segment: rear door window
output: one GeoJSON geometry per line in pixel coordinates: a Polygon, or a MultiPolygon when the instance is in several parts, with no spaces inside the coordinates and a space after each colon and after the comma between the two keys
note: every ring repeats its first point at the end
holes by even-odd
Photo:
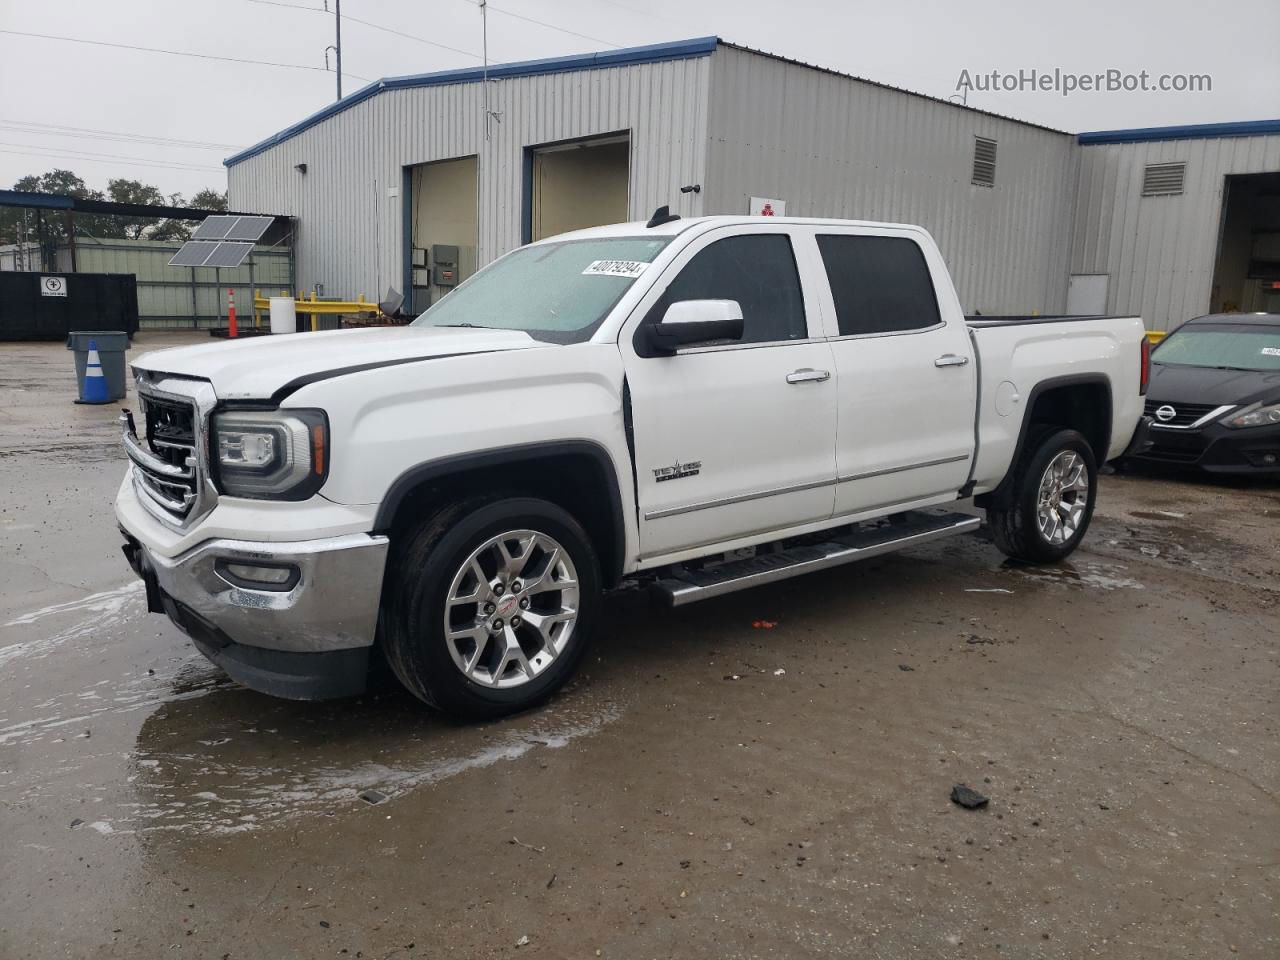
{"type": "Polygon", "coordinates": [[[687,300],[726,299],[737,301],[742,309],[745,327],[741,343],[760,343],[807,338],[807,327],[799,277],[790,239],[786,235],[752,234],[722,239],[711,244],[696,254],[671,283],[646,318],[646,322],[659,322],[671,303],[687,300]]]}
{"type": "Polygon", "coordinates": [[[858,235],[818,235],[817,241],[829,281],[841,336],[895,333],[924,329],[941,324],[941,318],[932,278],[922,251],[917,243],[908,238],[858,235]]]}

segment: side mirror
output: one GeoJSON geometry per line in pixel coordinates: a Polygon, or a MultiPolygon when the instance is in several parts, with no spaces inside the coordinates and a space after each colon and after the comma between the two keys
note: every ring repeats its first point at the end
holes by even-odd
{"type": "Polygon", "coordinates": [[[649,346],[655,355],[672,356],[682,346],[721,340],[741,340],[744,330],[743,314],[739,302],[732,300],[707,299],[681,301],[671,304],[660,322],[649,326],[647,338],[649,346]]]}

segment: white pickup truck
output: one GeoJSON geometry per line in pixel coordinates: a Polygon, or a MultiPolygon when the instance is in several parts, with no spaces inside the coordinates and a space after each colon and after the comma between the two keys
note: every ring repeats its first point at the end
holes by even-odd
{"type": "Polygon", "coordinates": [[[308,700],[363,691],[375,650],[413,694],[444,711],[471,717],[495,716],[537,703],[570,677],[602,623],[601,595],[625,580],[642,580],[665,603],[679,605],[974,529],[980,518],[953,508],[974,498],[1003,552],[1034,562],[1057,561],[1079,545],[1094,509],[1097,466],[1141,441],[1148,352],[1139,318],[965,318],[935,242],[921,227],[853,221],[719,217],[679,220],[660,210],[651,221],[594,228],[527,245],[497,260],[403,328],[272,337],[153,352],[134,362],[140,413],[122,415],[130,466],[115,505],[130,563],[146,582],[149,609],[164,612],[234,679],[263,692],[308,700]]]}

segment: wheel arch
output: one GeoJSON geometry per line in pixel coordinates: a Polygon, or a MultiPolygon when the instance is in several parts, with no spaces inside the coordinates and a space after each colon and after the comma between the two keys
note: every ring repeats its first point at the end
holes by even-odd
{"type": "Polygon", "coordinates": [[[582,524],[598,549],[605,588],[616,585],[623,573],[626,538],[623,508],[615,464],[607,449],[596,441],[579,439],[508,446],[440,458],[409,467],[393,481],[378,508],[373,530],[391,536],[394,547],[396,532],[434,506],[457,494],[469,495],[486,490],[538,496],[564,508],[582,524]],[[509,467],[519,466],[523,473],[514,480],[508,475],[509,467]],[[528,472],[536,465],[538,473],[528,472]]]}
{"type": "Polygon", "coordinates": [[[1110,378],[1100,372],[1048,378],[1031,387],[1024,410],[1018,437],[1007,472],[995,490],[975,498],[975,504],[983,507],[1007,500],[1012,488],[1016,471],[1026,454],[1028,444],[1039,427],[1056,426],[1078,430],[1088,441],[1099,465],[1105,462],[1110,443],[1113,419],[1113,401],[1110,378]]]}

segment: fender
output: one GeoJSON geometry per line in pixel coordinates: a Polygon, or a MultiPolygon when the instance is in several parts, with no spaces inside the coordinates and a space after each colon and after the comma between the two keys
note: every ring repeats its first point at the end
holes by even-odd
{"type": "Polygon", "coordinates": [[[601,475],[613,532],[613,557],[601,557],[609,564],[605,578],[608,582],[616,582],[624,567],[626,538],[621,495],[618,486],[617,472],[611,456],[604,446],[594,440],[577,439],[540,442],[502,447],[445,457],[416,465],[404,471],[393,481],[378,508],[373,528],[375,533],[387,533],[400,506],[411,491],[422,483],[473,469],[529,463],[536,460],[564,456],[586,456],[595,463],[601,475]]]}
{"type": "Polygon", "coordinates": [[[1113,420],[1113,407],[1110,377],[1099,373],[1054,377],[1038,382],[1031,388],[1024,409],[1019,434],[1009,466],[1005,476],[995,490],[980,496],[974,500],[980,506],[1002,499],[1008,494],[1008,484],[1015,468],[1023,456],[1031,427],[1031,415],[1041,394],[1056,388],[1084,385],[1102,386],[1105,392],[1106,400],[1103,420],[1105,433],[1102,446],[1097,456],[1104,458],[1109,447],[1113,420]]]}

